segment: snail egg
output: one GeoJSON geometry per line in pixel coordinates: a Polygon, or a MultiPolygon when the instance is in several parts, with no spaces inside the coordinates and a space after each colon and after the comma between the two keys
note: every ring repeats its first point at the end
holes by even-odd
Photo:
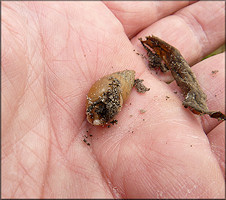
{"type": "Polygon", "coordinates": [[[121,109],[123,104],[129,95],[134,84],[135,75],[135,71],[131,70],[126,70],[118,72],[103,77],[98,80],[93,84],[88,93],[87,97],[86,110],[87,118],[88,122],[94,125],[103,125],[109,123],[121,109]]]}

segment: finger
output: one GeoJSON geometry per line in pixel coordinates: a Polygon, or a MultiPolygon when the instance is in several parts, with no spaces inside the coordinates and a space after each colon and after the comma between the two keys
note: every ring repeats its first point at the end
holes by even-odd
{"type": "Polygon", "coordinates": [[[192,65],[197,62],[223,44],[225,40],[225,2],[208,2],[200,1],[184,8],[172,15],[164,18],[158,21],[150,26],[144,30],[136,37],[132,39],[132,43],[139,47],[137,47],[140,52],[144,52],[144,50],[141,46],[137,38],[147,36],[152,34],[157,36],[178,49],[189,64],[192,65]]]}
{"type": "Polygon", "coordinates": [[[122,24],[126,34],[130,39],[134,36],[140,31],[149,26],[153,23],[164,17],[169,15],[186,6],[194,2],[189,1],[179,1],[175,3],[176,2],[163,2],[153,1],[147,2],[143,1],[139,2],[122,2],[104,1],[105,5],[110,9],[119,20],[122,24]]]}
{"type": "Polygon", "coordinates": [[[225,123],[226,122],[222,123],[216,127],[210,132],[209,131],[208,137],[211,147],[212,150],[215,155],[220,167],[221,167],[222,174],[224,175],[224,179],[225,177],[225,123]]]}

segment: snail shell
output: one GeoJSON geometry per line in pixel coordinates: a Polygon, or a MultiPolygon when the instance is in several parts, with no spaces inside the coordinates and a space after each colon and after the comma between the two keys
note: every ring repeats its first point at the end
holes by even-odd
{"type": "Polygon", "coordinates": [[[126,70],[118,72],[103,77],[96,81],[91,87],[87,96],[86,113],[88,122],[94,125],[102,125],[106,124],[111,121],[114,117],[121,109],[123,104],[129,95],[134,84],[135,75],[135,71],[131,70],[126,70]]]}

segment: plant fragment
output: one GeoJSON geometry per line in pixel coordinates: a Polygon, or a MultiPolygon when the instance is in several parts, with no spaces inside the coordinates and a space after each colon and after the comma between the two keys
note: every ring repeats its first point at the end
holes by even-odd
{"type": "Polygon", "coordinates": [[[226,116],[219,111],[209,111],[206,102],[206,95],[201,88],[197,80],[190,67],[186,61],[177,49],[159,38],[154,36],[147,36],[145,42],[140,38],[140,42],[147,51],[148,58],[149,62],[149,67],[152,68],[158,67],[164,72],[170,70],[172,75],[176,81],[177,84],[181,89],[185,98],[183,102],[184,107],[190,109],[193,113],[198,115],[207,114],[211,117],[220,120],[225,120],[226,116]]]}

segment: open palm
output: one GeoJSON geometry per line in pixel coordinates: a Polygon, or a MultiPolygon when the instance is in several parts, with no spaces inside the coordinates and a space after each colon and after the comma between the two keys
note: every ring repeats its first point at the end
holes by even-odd
{"type": "Polygon", "coordinates": [[[223,198],[225,193],[224,188],[224,131],[225,123],[212,119],[207,116],[199,117],[182,106],[180,91],[174,82],[168,85],[162,81],[146,67],[147,62],[135,52],[146,53],[137,38],[153,34],[179,49],[192,68],[208,98],[209,109],[224,111],[224,55],[220,54],[200,62],[202,58],[225,42],[224,2],[202,2],[192,3],[184,2],[21,2],[4,2],[2,12],[2,152],[2,197],[9,198],[175,198],[223,198]],[[93,83],[103,75],[131,68],[136,71],[136,77],[142,79],[150,91],[144,94],[140,94],[133,90],[122,110],[116,117],[118,124],[107,128],[92,126],[87,122],[85,112],[86,94],[93,83]],[[89,146],[83,142],[84,135],[88,135],[89,146]],[[142,108],[147,112],[141,113],[142,108]]]}

